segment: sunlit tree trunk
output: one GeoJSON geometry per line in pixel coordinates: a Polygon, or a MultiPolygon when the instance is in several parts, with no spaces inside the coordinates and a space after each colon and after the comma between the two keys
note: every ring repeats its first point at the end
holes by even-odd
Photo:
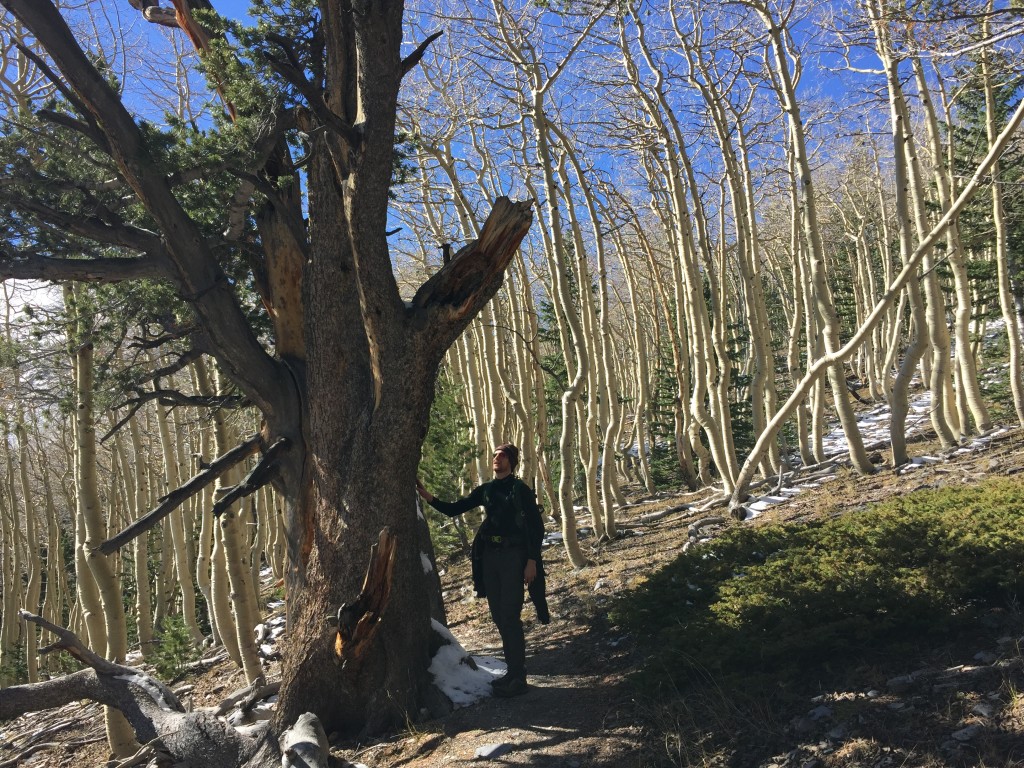
{"type": "MultiPolygon", "coordinates": [[[[225,626],[234,626],[238,650],[247,682],[251,683],[263,676],[262,669],[255,640],[254,629],[259,620],[259,610],[255,599],[246,558],[248,547],[243,534],[245,521],[241,504],[235,503],[221,514],[217,522],[220,530],[230,591],[230,600],[234,621],[219,616],[218,624],[225,633],[225,626]]],[[[217,454],[221,455],[239,442],[221,412],[215,412],[213,416],[217,454]]],[[[241,473],[236,469],[224,476],[227,482],[241,480],[241,473]]],[[[221,390],[216,373],[214,383],[217,390],[221,390]]]]}
{"type": "MultiPolygon", "coordinates": [[[[76,519],[77,547],[76,570],[80,590],[84,587],[87,591],[80,596],[89,629],[90,646],[103,650],[104,656],[110,660],[123,663],[127,654],[127,635],[121,586],[111,566],[110,558],[99,553],[96,548],[106,539],[107,527],[102,515],[98,486],[98,475],[93,398],[94,375],[93,364],[94,342],[89,326],[88,309],[80,291],[65,286],[65,308],[69,316],[69,343],[71,347],[76,392],[75,429],[76,484],[78,501],[76,519]]],[[[134,753],[137,748],[133,730],[120,711],[106,706],[105,715],[107,735],[112,752],[120,758],[134,753]]]]}
{"type": "MultiPolygon", "coordinates": [[[[123,438],[119,435],[115,436],[115,445],[122,457],[122,466],[126,468],[125,477],[128,506],[132,518],[137,519],[148,510],[149,491],[148,487],[149,477],[144,459],[145,453],[138,419],[129,419],[126,426],[131,449],[130,454],[123,438]],[[127,467],[134,467],[134,472],[128,472],[127,467]]],[[[141,652],[144,659],[151,659],[153,651],[153,616],[148,553],[150,537],[148,530],[132,542],[131,551],[136,579],[135,616],[141,652]]]]}
{"type": "MultiPolygon", "coordinates": [[[[803,223],[809,258],[809,276],[817,309],[822,322],[822,337],[826,354],[832,354],[841,346],[839,321],[826,280],[825,254],[820,231],[812,172],[806,146],[805,128],[796,94],[796,84],[800,75],[800,57],[790,44],[788,30],[781,27],[768,8],[757,3],[750,3],[764,21],[773,55],[775,88],[788,119],[788,129],[791,140],[787,146],[793,153],[799,177],[803,203],[803,223]],[[795,66],[795,73],[789,68],[795,66]]],[[[865,474],[872,473],[874,469],[867,455],[847,389],[845,373],[842,364],[831,366],[828,373],[835,407],[847,441],[851,463],[858,472],[865,474]]]]}
{"type": "MultiPolygon", "coordinates": [[[[185,509],[177,509],[166,518],[173,558],[173,565],[182,608],[181,614],[193,644],[199,648],[205,639],[197,621],[193,574],[193,565],[189,560],[186,546],[185,509]]],[[[164,487],[168,492],[181,484],[175,444],[171,431],[170,420],[164,406],[157,404],[156,410],[164,467],[164,487]]]]}
{"type": "MultiPolygon", "coordinates": [[[[946,235],[946,255],[953,276],[956,299],[954,320],[955,360],[955,375],[961,431],[965,434],[969,433],[969,416],[979,432],[987,432],[991,427],[991,420],[981,392],[977,363],[970,340],[972,316],[974,308],[961,239],[959,220],[953,220],[946,235]]],[[[927,132],[935,167],[934,178],[942,213],[948,212],[957,188],[954,163],[954,139],[947,135],[945,150],[942,141],[942,134],[933,99],[927,98],[924,103],[927,132]]],[[[922,60],[916,55],[913,60],[919,91],[928,93],[922,60]]],[[[939,90],[942,101],[944,122],[952,126],[952,116],[941,80],[939,90]]]]}
{"type": "MultiPolygon", "coordinates": [[[[1011,285],[1007,227],[1003,203],[1002,185],[998,182],[1000,165],[997,160],[992,169],[991,199],[992,221],[994,236],[993,248],[997,264],[999,300],[1008,340],[1009,354],[1009,378],[1015,411],[1019,424],[1024,426],[1024,369],[1022,365],[1022,336],[1014,302],[1011,285]]],[[[986,132],[990,148],[995,144],[1000,127],[997,123],[997,112],[990,50],[985,46],[981,52],[981,64],[985,102],[986,132]]],[[[986,16],[982,26],[984,36],[988,37],[990,26],[990,17],[986,16]]],[[[988,7],[990,14],[995,4],[990,0],[988,7]]]]}

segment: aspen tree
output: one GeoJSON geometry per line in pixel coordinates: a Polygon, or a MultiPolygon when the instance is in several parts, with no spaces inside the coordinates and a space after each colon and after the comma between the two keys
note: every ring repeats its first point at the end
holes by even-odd
{"type": "MultiPolygon", "coordinates": [[[[32,431],[36,441],[36,448],[33,454],[37,457],[46,512],[47,535],[46,542],[46,581],[42,612],[43,617],[55,623],[62,621],[68,597],[68,587],[66,579],[66,565],[61,544],[61,530],[53,490],[48,451],[43,449],[41,443],[42,428],[37,419],[32,431]]],[[[46,669],[52,673],[55,668],[54,659],[48,655],[44,661],[46,669]]],[[[48,644],[45,640],[48,633],[43,632],[43,643],[48,644]]]]}
{"type": "MultiPolygon", "coordinates": [[[[998,159],[993,162],[992,170],[991,197],[992,222],[994,230],[994,252],[997,268],[999,300],[1007,336],[1009,349],[1009,380],[1018,423],[1024,426],[1024,369],[1022,365],[1022,334],[1019,320],[1015,309],[1011,286],[1007,228],[1003,202],[1002,188],[999,179],[1000,165],[998,159]]],[[[985,100],[985,124],[990,153],[997,144],[1000,129],[998,125],[991,55],[988,45],[981,48],[981,62],[982,84],[985,100]]],[[[991,29],[991,17],[994,7],[994,0],[989,0],[987,7],[988,13],[982,21],[983,38],[989,38],[991,29]]]]}
{"type": "MultiPolygon", "coordinates": [[[[703,43],[702,35],[688,35],[681,29],[678,17],[673,14],[673,24],[677,39],[684,52],[689,67],[688,82],[702,97],[712,124],[724,173],[723,189],[727,191],[732,214],[732,230],[746,325],[749,336],[750,354],[746,362],[752,364],[753,371],[750,377],[750,396],[754,434],[761,434],[766,418],[771,417],[775,405],[772,352],[760,273],[759,253],[751,201],[749,164],[746,157],[745,118],[753,103],[755,91],[748,87],[745,96],[735,97],[743,102],[742,107],[734,106],[732,92],[738,92],[742,82],[739,72],[721,73],[703,43]],[[722,91],[727,87],[731,94],[727,95],[722,91]]],[[[778,449],[774,445],[761,467],[766,475],[778,468],[778,449]]],[[[741,307],[737,304],[730,307],[738,311],[741,307]]],[[[720,220],[725,221],[724,208],[720,220]]]]}
{"type": "MultiPolygon", "coordinates": [[[[649,417],[650,390],[649,349],[645,339],[644,328],[646,324],[642,318],[639,278],[636,273],[631,255],[633,249],[627,245],[621,229],[617,227],[612,233],[613,241],[616,245],[627,283],[635,366],[632,376],[635,383],[634,428],[630,447],[636,449],[641,479],[648,493],[654,493],[655,489],[649,461],[650,437],[648,421],[649,417]]],[[[637,241],[642,239],[641,228],[634,214],[629,218],[637,241]]]]}
{"type": "MultiPolygon", "coordinates": [[[[864,6],[874,34],[875,50],[882,64],[887,89],[890,112],[890,127],[894,152],[893,165],[895,176],[895,203],[900,251],[905,266],[914,247],[912,226],[915,222],[920,230],[921,221],[912,222],[911,197],[914,180],[912,167],[916,158],[911,145],[913,138],[910,133],[909,119],[898,69],[900,63],[890,38],[889,23],[883,12],[881,4],[872,0],[865,0],[864,6]]],[[[929,348],[928,321],[919,283],[915,280],[910,282],[907,287],[911,316],[910,340],[894,381],[890,399],[891,411],[890,435],[894,465],[905,464],[908,460],[905,431],[909,405],[909,387],[916,368],[929,348]]],[[[938,393],[932,391],[933,403],[932,414],[933,424],[939,428],[945,425],[940,410],[944,389],[938,393]]],[[[944,442],[952,440],[947,426],[945,433],[939,432],[944,442]]],[[[930,261],[931,253],[922,254],[922,259],[930,261]]]]}
{"type": "Polygon", "coordinates": [[[10,437],[8,433],[9,426],[5,423],[3,432],[5,473],[4,486],[0,495],[0,522],[3,540],[3,616],[2,633],[0,637],[0,677],[5,686],[21,681],[14,678],[13,662],[17,647],[21,644],[23,628],[18,613],[23,596],[21,575],[24,569],[22,552],[19,539],[20,522],[18,518],[18,502],[16,494],[16,474],[10,437]]]}
{"type": "Polygon", "coordinates": [[[586,400],[579,398],[576,402],[577,445],[580,461],[584,470],[584,483],[587,506],[591,516],[595,536],[600,540],[608,538],[605,517],[602,513],[602,502],[598,486],[598,469],[600,461],[598,422],[602,414],[599,404],[599,393],[605,394],[597,355],[593,345],[598,336],[597,320],[589,265],[586,257],[587,249],[572,193],[573,185],[569,179],[567,167],[573,152],[570,142],[552,125],[548,125],[558,141],[560,152],[556,168],[558,181],[556,189],[562,197],[564,210],[572,240],[573,267],[572,272],[576,282],[578,309],[583,333],[577,340],[576,355],[585,357],[588,362],[585,390],[586,400]]]}
{"type": "MultiPolygon", "coordinates": [[[[193,563],[189,560],[186,544],[186,527],[185,509],[181,508],[168,515],[166,529],[170,538],[169,543],[165,538],[164,545],[170,544],[176,583],[172,593],[177,592],[180,596],[182,618],[191,638],[191,642],[197,647],[202,645],[204,638],[197,621],[193,573],[193,563]]],[[[167,492],[180,486],[182,479],[178,462],[176,444],[172,435],[169,416],[166,408],[158,403],[155,408],[159,433],[164,473],[164,487],[167,492]]]]}
{"type": "MultiPolygon", "coordinates": [[[[152,658],[154,638],[153,607],[149,571],[149,531],[133,540],[131,553],[136,580],[135,617],[141,652],[144,659],[152,658]]],[[[134,472],[125,472],[128,497],[128,505],[132,519],[138,519],[149,507],[149,475],[146,465],[141,431],[138,419],[132,418],[127,421],[128,439],[132,453],[128,454],[128,446],[120,435],[115,435],[115,446],[121,453],[123,467],[133,466],[134,472]]]]}
{"type": "MultiPolygon", "coordinates": [[[[818,337],[815,326],[816,313],[811,309],[805,266],[805,246],[802,236],[802,209],[795,165],[795,153],[787,151],[789,206],[789,246],[792,270],[792,291],[794,298],[787,352],[787,366],[793,381],[798,380],[801,372],[800,358],[801,338],[804,338],[804,348],[808,362],[816,356],[817,350],[812,350],[811,346],[818,337]]],[[[812,419],[808,400],[817,404],[821,403],[822,398],[813,394],[796,407],[796,428],[799,454],[805,466],[815,463],[822,452],[821,418],[812,419]]]]}
{"type": "MultiPolygon", "coordinates": [[[[926,304],[924,318],[931,352],[930,363],[927,369],[932,400],[930,412],[931,423],[942,445],[947,448],[955,446],[959,435],[959,419],[950,395],[952,391],[950,360],[950,341],[946,323],[945,299],[938,283],[933,250],[925,255],[922,267],[926,304]]],[[[916,232],[918,241],[926,235],[929,227],[926,210],[927,202],[915,137],[910,130],[911,114],[901,86],[895,100],[907,132],[902,147],[906,157],[907,176],[916,232]]],[[[930,108],[926,90],[920,96],[930,108]]]]}
{"type": "MultiPolygon", "coordinates": [[[[68,313],[68,341],[72,354],[75,388],[75,476],[77,496],[76,523],[76,574],[84,617],[89,630],[90,646],[103,650],[104,656],[111,661],[123,662],[127,654],[127,630],[120,582],[111,566],[111,559],[99,553],[97,548],[107,535],[106,524],[102,517],[98,483],[97,450],[93,398],[94,373],[93,364],[95,342],[83,290],[64,286],[65,309],[68,313]]],[[[104,709],[108,742],[113,753],[120,758],[132,754],[137,750],[133,730],[121,712],[111,707],[104,709]]]]}
{"type": "MultiPolygon", "coordinates": [[[[801,71],[799,52],[793,48],[788,30],[783,27],[765,5],[751,1],[750,6],[756,11],[764,23],[767,32],[774,65],[772,82],[782,109],[787,117],[787,128],[790,138],[787,147],[793,152],[803,204],[802,219],[809,261],[808,273],[817,310],[822,321],[822,338],[826,354],[831,355],[841,346],[839,320],[827,285],[824,248],[818,219],[815,189],[806,143],[806,131],[796,93],[796,87],[801,71]]],[[[834,404],[847,442],[851,462],[856,470],[863,474],[873,473],[874,469],[867,455],[849,396],[843,366],[839,363],[828,370],[834,404]]]]}
{"type": "MultiPolygon", "coordinates": [[[[40,540],[38,532],[38,510],[35,498],[35,490],[29,480],[29,470],[30,462],[28,436],[25,427],[23,410],[18,406],[15,413],[16,421],[14,432],[18,451],[18,470],[17,477],[20,494],[21,515],[14,514],[15,519],[19,517],[24,521],[25,583],[21,604],[34,613],[38,613],[40,609],[43,561],[40,555],[40,540]]],[[[38,635],[35,626],[25,626],[22,630],[28,682],[39,681],[38,656],[38,635]]],[[[18,385],[18,370],[16,366],[15,371],[15,386],[18,385]]],[[[12,506],[17,500],[12,496],[12,506]]]]}
{"type": "MultiPolygon", "coordinates": [[[[230,576],[230,561],[240,556],[238,552],[229,551],[232,546],[237,544],[237,538],[230,527],[234,514],[229,519],[226,527],[223,521],[215,518],[213,512],[214,491],[206,500],[209,504],[202,509],[202,531],[209,530],[211,545],[209,557],[209,611],[216,634],[232,661],[240,668],[246,669],[245,648],[242,643],[243,632],[238,626],[234,609],[234,591],[230,576]]],[[[219,455],[231,438],[223,412],[215,409],[210,415],[210,455],[219,455]]],[[[200,358],[193,362],[192,368],[198,393],[208,399],[216,396],[217,390],[206,363],[200,358]]],[[[251,629],[243,634],[249,643],[248,651],[250,658],[246,672],[247,678],[253,667],[252,654],[254,653],[251,629]]]]}
{"type": "MultiPolygon", "coordinates": [[[[703,208],[679,123],[669,103],[663,77],[647,45],[643,22],[634,9],[631,19],[637,31],[636,43],[655,82],[646,88],[641,85],[639,72],[625,37],[625,26],[620,26],[620,45],[629,82],[659,134],[664,146],[665,171],[663,175],[671,204],[666,211],[670,224],[665,231],[675,253],[673,266],[676,314],[675,333],[678,338],[689,340],[689,349],[677,359],[680,387],[686,386],[682,368],[684,362],[689,365],[691,391],[688,398],[694,428],[702,428],[726,492],[731,492],[737,467],[731,439],[731,420],[721,392],[729,386],[729,359],[724,347],[724,329],[713,326],[703,294],[704,277],[701,271],[698,251],[706,252],[710,245],[703,208]],[[694,235],[694,224],[700,234],[694,235]]],[[[700,440],[690,431],[690,445],[696,452],[700,440]]],[[[714,273],[707,273],[709,289],[716,291],[714,273]]],[[[707,256],[702,262],[709,265],[713,260],[707,256]]]]}
{"type": "MultiPolygon", "coordinates": [[[[959,221],[954,219],[946,233],[946,258],[953,276],[956,301],[954,317],[955,367],[959,412],[958,416],[962,434],[970,433],[968,416],[972,417],[976,428],[981,433],[991,429],[991,420],[981,392],[976,360],[971,347],[970,335],[973,309],[970,286],[961,239],[959,221]]],[[[940,211],[946,212],[952,202],[957,185],[954,167],[954,141],[951,134],[947,135],[945,150],[934,100],[930,96],[921,55],[913,55],[912,60],[918,90],[921,94],[928,140],[933,161],[933,180],[939,199],[940,211]]],[[[944,123],[952,125],[952,117],[944,85],[940,76],[937,86],[943,108],[944,123]]]]}
{"type": "Polygon", "coordinates": [[[577,246],[575,269],[570,260],[570,250],[565,238],[563,206],[558,202],[564,198],[556,179],[558,166],[565,161],[564,152],[552,130],[553,121],[548,117],[546,105],[552,89],[578,48],[591,32],[604,13],[595,13],[575,36],[560,62],[548,67],[536,58],[537,50],[509,11],[499,3],[492,1],[492,10],[497,21],[498,34],[505,53],[522,73],[530,93],[523,95],[525,106],[530,110],[533,151],[540,167],[544,194],[536,197],[543,200],[546,219],[542,232],[548,270],[553,282],[552,301],[559,325],[563,354],[570,378],[561,398],[562,424],[559,446],[561,470],[557,497],[564,544],[570,560],[577,568],[588,563],[579,547],[572,493],[573,475],[572,437],[577,433],[577,409],[581,395],[591,373],[581,312],[576,307],[577,298],[582,302],[589,289],[586,273],[575,272],[585,263],[584,255],[577,246]],[[579,297],[573,296],[569,272],[574,271],[579,297]]]}
{"type": "Polygon", "coordinates": [[[791,415],[800,401],[807,395],[815,381],[819,380],[829,367],[848,358],[872,331],[915,275],[927,250],[935,245],[951,221],[956,218],[976,193],[1024,120],[1024,100],[1011,115],[1003,129],[991,142],[988,151],[952,205],[910,255],[900,272],[896,274],[866,320],[839,351],[821,357],[811,365],[768,426],[765,433],[760,436],[743,466],[735,492],[730,501],[730,505],[737,513],[756,470],[761,455],[767,448],[774,435],[791,415]]]}
{"type": "MultiPolygon", "coordinates": [[[[222,616],[217,617],[223,635],[226,626],[234,625],[239,653],[247,682],[251,683],[264,677],[255,641],[254,630],[259,620],[259,612],[245,560],[248,548],[244,533],[245,518],[238,501],[222,512],[217,522],[221,535],[230,592],[231,607],[234,621],[222,616]]],[[[219,455],[224,453],[229,445],[237,444],[237,438],[231,426],[220,411],[215,411],[213,416],[215,440],[219,455]]],[[[230,470],[223,479],[228,482],[242,480],[238,470],[230,470]]],[[[214,371],[213,385],[216,391],[222,391],[218,372],[214,371]]]]}
{"type": "MultiPolygon", "coordinates": [[[[588,301],[595,332],[587,337],[592,343],[589,354],[596,359],[594,383],[599,394],[598,425],[602,428],[600,466],[601,499],[604,535],[613,539],[616,534],[615,505],[621,493],[615,469],[616,434],[621,431],[622,421],[619,387],[613,359],[607,254],[601,227],[602,221],[593,187],[587,182],[588,174],[582,167],[578,153],[573,149],[573,142],[563,135],[559,135],[562,146],[566,148],[566,156],[573,169],[588,212],[597,269],[597,298],[598,306],[594,307],[594,298],[588,290],[588,301]]],[[[563,189],[568,190],[568,185],[563,185],[563,189]]]]}
{"type": "MultiPolygon", "coordinates": [[[[213,563],[214,531],[216,526],[211,512],[213,503],[213,489],[205,489],[199,496],[199,510],[200,522],[196,545],[196,584],[205,601],[214,644],[224,646],[230,658],[241,667],[241,659],[238,655],[236,645],[226,643],[218,622],[219,614],[215,607],[212,585],[214,567],[213,563]]],[[[214,395],[204,359],[200,356],[189,365],[194,390],[202,396],[214,395]]],[[[211,419],[204,419],[200,429],[199,440],[199,457],[203,462],[216,455],[217,448],[211,419]]],[[[232,623],[228,635],[234,636],[234,627],[232,623]]]]}

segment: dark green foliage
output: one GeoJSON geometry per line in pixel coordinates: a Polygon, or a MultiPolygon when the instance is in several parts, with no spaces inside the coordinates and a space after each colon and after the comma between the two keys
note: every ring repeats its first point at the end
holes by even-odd
{"type": "Polygon", "coordinates": [[[539,334],[542,350],[540,363],[544,376],[545,411],[547,416],[547,443],[542,447],[552,474],[552,483],[557,487],[562,469],[559,448],[559,442],[562,424],[561,398],[569,383],[568,369],[561,348],[557,320],[552,303],[542,299],[538,306],[539,334]]]}
{"type": "Polygon", "coordinates": [[[729,384],[729,413],[735,449],[739,456],[745,456],[752,448],[756,440],[753,425],[753,408],[749,389],[753,376],[741,372],[745,356],[752,355],[749,328],[744,325],[729,325],[728,355],[733,367],[729,384]]]}
{"type": "Polygon", "coordinates": [[[28,670],[25,647],[23,643],[19,642],[14,645],[9,649],[7,659],[2,667],[0,667],[0,679],[5,686],[9,685],[22,684],[28,682],[28,670]]]}
{"type": "MultiPolygon", "coordinates": [[[[419,471],[421,480],[439,498],[450,500],[460,497],[466,480],[465,467],[472,461],[476,447],[469,437],[470,424],[466,419],[461,406],[461,388],[442,370],[438,375],[428,432],[423,445],[419,471]]],[[[435,548],[438,554],[448,554],[461,548],[464,542],[456,523],[424,504],[435,548]]]]}
{"type": "MultiPolygon", "coordinates": [[[[960,73],[967,85],[958,101],[959,124],[951,129],[956,153],[955,163],[958,173],[970,174],[988,150],[985,97],[982,87],[982,70],[980,62],[960,73]]],[[[1000,161],[998,180],[1003,198],[1002,204],[1007,230],[1007,247],[1014,292],[1020,295],[1024,292],[1024,199],[1024,164],[1021,157],[1022,148],[1020,142],[1010,144],[1000,161]]],[[[976,258],[984,258],[992,244],[992,196],[986,189],[976,196],[967,206],[959,218],[964,248],[976,258]]],[[[1004,56],[994,55],[991,63],[992,71],[996,73],[994,96],[997,126],[1001,130],[1020,99],[1022,77],[1004,56]]],[[[986,292],[994,298],[994,281],[993,288],[986,292]]]]}
{"type": "Polygon", "coordinates": [[[152,655],[152,662],[158,675],[165,681],[172,681],[181,676],[189,663],[199,658],[199,654],[192,642],[183,618],[179,614],[166,618],[163,624],[163,629],[155,643],[155,647],[152,655]]]}
{"type": "Polygon", "coordinates": [[[817,524],[734,528],[711,544],[685,554],[617,604],[612,617],[648,644],[652,656],[643,676],[647,682],[683,690],[711,676],[722,689],[737,688],[798,691],[811,689],[825,670],[836,676],[864,664],[900,663],[904,654],[948,642],[985,612],[1006,607],[1024,593],[1024,524],[1018,511],[1024,506],[1024,484],[1000,478],[972,488],[921,492],[901,497],[876,508],[817,524]]]}

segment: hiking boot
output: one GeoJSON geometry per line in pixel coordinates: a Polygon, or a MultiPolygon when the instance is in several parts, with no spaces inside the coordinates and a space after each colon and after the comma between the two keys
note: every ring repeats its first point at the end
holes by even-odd
{"type": "Polygon", "coordinates": [[[493,695],[502,698],[510,698],[524,694],[528,691],[529,687],[524,677],[511,677],[506,676],[492,685],[493,695]]]}

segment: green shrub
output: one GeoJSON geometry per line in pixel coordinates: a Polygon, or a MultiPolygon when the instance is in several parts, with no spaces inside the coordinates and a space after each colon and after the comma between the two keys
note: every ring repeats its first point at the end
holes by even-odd
{"type": "Polygon", "coordinates": [[[159,677],[166,681],[172,681],[181,676],[189,663],[199,658],[199,651],[193,644],[187,627],[182,616],[174,615],[165,619],[163,623],[163,629],[154,645],[154,650],[152,656],[152,662],[159,677]]]}
{"type": "Polygon", "coordinates": [[[852,671],[859,665],[896,661],[907,652],[949,640],[981,614],[1019,600],[1024,584],[1024,526],[1019,511],[1024,505],[1024,484],[1001,478],[971,488],[920,492],[897,498],[872,509],[816,524],[738,527],[708,545],[689,551],[616,604],[611,618],[645,640],[651,654],[642,679],[680,689],[711,677],[721,686],[804,687],[815,684],[822,672],[852,671]]]}

